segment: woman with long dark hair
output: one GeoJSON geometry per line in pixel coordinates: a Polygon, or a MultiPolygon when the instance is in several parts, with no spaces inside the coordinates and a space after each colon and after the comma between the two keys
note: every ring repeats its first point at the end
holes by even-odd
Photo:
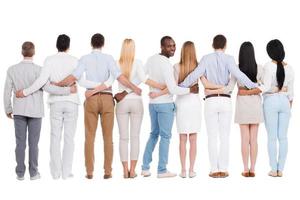
{"type": "MultiPolygon", "coordinates": [[[[254,95],[249,95],[245,96],[237,95],[236,101],[235,118],[235,123],[238,123],[240,127],[241,137],[241,151],[243,160],[244,170],[242,173],[242,176],[247,177],[255,177],[255,167],[257,155],[258,146],[257,141],[257,135],[258,131],[259,123],[263,122],[263,114],[261,97],[258,93],[254,95]],[[250,168],[248,163],[250,157],[250,168]]],[[[260,82],[262,73],[261,66],[257,65],[255,57],[254,48],[251,42],[243,42],[240,48],[239,55],[239,68],[251,81],[256,82],[260,82]]],[[[238,83],[239,88],[244,86],[238,83]]]]}
{"type": "Polygon", "coordinates": [[[279,40],[275,39],[270,41],[267,45],[267,52],[271,60],[264,67],[264,74],[263,81],[265,89],[264,90],[264,101],[263,106],[265,123],[266,129],[268,133],[268,145],[269,161],[271,169],[268,176],[277,177],[281,177],[284,167],[286,159],[288,147],[287,134],[290,116],[290,112],[292,104],[294,93],[294,72],[291,66],[284,62],[285,54],[284,48],[282,44],[279,40]],[[280,91],[284,87],[286,87],[288,91],[275,93],[270,92],[274,86],[277,86],[280,91]],[[279,148],[278,150],[277,143],[277,139],[279,144],[279,148]]]}

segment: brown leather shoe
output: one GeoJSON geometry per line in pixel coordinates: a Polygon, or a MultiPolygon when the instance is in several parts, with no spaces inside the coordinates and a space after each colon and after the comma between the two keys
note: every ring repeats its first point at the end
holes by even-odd
{"type": "Polygon", "coordinates": [[[255,172],[249,172],[249,177],[255,177],[255,172]]]}
{"type": "Polygon", "coordinates": [[[88,179],[93,179],[93,175],[86,175],[85,177],[88,179]]]}
{"type": "Polygon", "coordinates": [[[209,177],[215,178],[219,178],[220,174],[219,172],[213,172],[215,173],[211,173],[210,172],[209,177]]]}
{"type": "Polygon", "coordinates": [[[219,172],[219,177],[221,178],[225,178],[229,176],[229,173],[227,172],[219,172]]]}
{"type": "Polygon", "coordinates": [[[106,174],[102,177],[105,179],[109,179],[112,178],[112,175],[110,174],[106,174]]]}
{"type": "Polygon", "coordinates": [[[250,172],[249,171],[245,171],[240,174],[244,177],[250,177],[250,172]]]}

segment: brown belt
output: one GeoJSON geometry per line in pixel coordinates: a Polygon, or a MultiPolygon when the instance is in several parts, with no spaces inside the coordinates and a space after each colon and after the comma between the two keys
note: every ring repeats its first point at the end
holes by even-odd
{"type": "Polygon", "coordinates": [[[112,97],[112,93],[108,92],[98,92],[92,95],[92,96],[100,94],[98,95],[111,95],[112,97]]]}
{"type": "Polygon", "coordinates": [[[227,94],[210,94],[212,95],[207,95],[204,99],[204,100],[208,98],[215,97],[225,97],[230,98],[231,96],[227,94]]]}

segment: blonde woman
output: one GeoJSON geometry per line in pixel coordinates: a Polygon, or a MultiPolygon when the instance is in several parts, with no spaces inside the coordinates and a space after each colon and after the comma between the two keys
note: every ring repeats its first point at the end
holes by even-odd
{"type": "MultiPolygon", "coordinates": [[[[126,95],[121,101],[117,103],[116,110],[116,115],[119,128],[119,132],[120,136],[119,143],[120,158],[123,166],[124,178],[134,178],[137,176],[135,170],[139,154],[139,139],[140,131],[143,115],[143,106],[142,97],[132,92],[126,87],[119,82],[119,94],[126,93],[126,95]],[[128,146],[130,140],[130,168],[128,161],[128,146]]],[[[143,69],[143,66],[141,61],[135,59],[135,42],[131,39],[125,39],[123,42],[120,57],[118,61],[118,64],[122,72],[131,82],[138,83],[143,82],[154,88],[163,89],[165,88],[165,86],[148,79],[147,78],[143,69]]]]}

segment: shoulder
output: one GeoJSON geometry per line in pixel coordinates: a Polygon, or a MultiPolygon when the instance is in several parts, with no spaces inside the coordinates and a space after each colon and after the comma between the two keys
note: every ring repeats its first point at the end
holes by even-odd
{"type": "Polygon", "coordinates": [[[51,61],[56,59],[57,58],[57,54],[53,54],[55,55],[51,55],[46,57],[44,62],[51,62],[51,61]]]}
{"type": "Polygon", "coordinates": [[[78,58],[72,55],[68,54],[67,53],[68,58],[74,62],[77,62],[78,60],[78,58]]]}
{"type": "Polygon", "coordinates": [[[33,68],[35,72],[39,74],[41,72],[42,68],[41,66],[34,64],[33,63],[33,68]]]}
{"type": "Polygon", "coordinates": [[[115,62],[115,60],[112,55],[100,52],[102,53],[98,54],[104,59],[107,61],[111,61],[115,62]]]}
{"type": "Polygon", "coordinates": [[[80,62],[87,60],[85,59],[90,59],[92,57],[92,53],[88,53],[90,54],[86,54],[80,57],[79,61],[82,61],[80,62]]]}
{"type": "Polygon", "coordinates": [[[141,60],[137,59],[135,59],[133,63],[133,65],[137,66],[138,67],[142,67],[143,66],[143,62],[141,60]]]}
{"type": "Polygon", "coordinates": [[[263,71],[270,70],[275,66],[275,64],[271,62],[268,62],[263,65],[263,70],[265,70],[263,71]]]}
{"type": "Polygon", "coordinates": [[[7,73],[7,74],[11,74],[15,72],[13,71],[15,71],[19,68],[20,64],[21,63],[18,63],[13,65],[9,67],[8,66],[7,73]]]}

